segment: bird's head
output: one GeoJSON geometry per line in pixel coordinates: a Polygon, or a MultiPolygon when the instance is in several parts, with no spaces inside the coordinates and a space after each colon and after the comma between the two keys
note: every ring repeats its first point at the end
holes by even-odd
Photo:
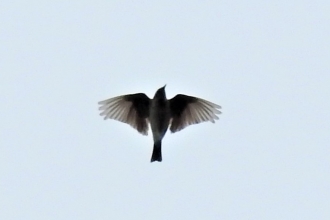
{"type": "Polygon", "coordinates": [[[159,88],[155,94],[154,98],[161,99],[166,99],[166,95],[165,91],[166,83],[163,87],[159,88]]]}

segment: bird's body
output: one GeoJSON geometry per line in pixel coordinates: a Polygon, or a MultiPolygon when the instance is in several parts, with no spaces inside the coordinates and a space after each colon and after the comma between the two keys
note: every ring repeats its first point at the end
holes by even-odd
{"type": "Polygon", "coordinates": [[[152,155],[151,162],[156,161],[162,161],[161,150],[161,141],[165,135],[169,125],[170,121],[170,109],[169,102],[167,101],[164,89],[159,89],[156,93],[152,101],[151,100],[150,111],[150,115],[149,119],[154,141],[153,153],[152,155]]]}
{"type": "Polygon", "coordinates": [[[155,96],[151,103],[150,112],[150,116],[149,118],[154,141],[156,141],[161,140],[164,136],[168,128],[170,120],[170,114],[169,103],[168,101],[164,99],[158,98],[155,96]]]}
{"type": "Polygon", "coordinates": [[[222,107],[208,101],[195,97],[183,95],[180,94],[169,100],[166,99],[165,86],[157,90],[153,99],[149,99],[145,94],[141,93],[120,96],[99,102],[101,106],[99,109],[103,112],[99,115],[104,116],[104,119],[110,118],[129,124],[136,129],[142,134],[147,135],[148,127],[149,122],[153,134],[154,146],[151,161],[162,161],[161,148],[161,142],[169,126],[172,133],[180,130],[191,124],[196,124],[205,121],[210,121],[214,123],[214,120],[219,118],[215,115],[221,113],[218,109],[222,107]]]}

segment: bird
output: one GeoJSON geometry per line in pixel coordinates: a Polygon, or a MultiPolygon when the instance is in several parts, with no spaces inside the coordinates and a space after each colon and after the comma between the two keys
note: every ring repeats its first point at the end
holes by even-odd
{"type": "Polygon", "coordinates": [[[98,102],[99,106],[100,114],[105,119],[113,119],[130,125],[140,133],[143,135],[148,135],[149,125],[150,124],[154,142],[152,155],[150,163],[155,161],[162,162],[162,150],[161,152],[162,141],[168,129],[173,133],[177,132],[190,125],[196,124],[209,121],[215,124],[215,120],[219,119],[217,115],[222,113],[220,112],[221,106],[218,105],[206,100],[192,96],[182,94],[178,94],[171,99],[167,99],[165,89],[166,85],[158,89],[152,100],[145,93],[139,93],[123,95],[111,98],[98,102]]]}

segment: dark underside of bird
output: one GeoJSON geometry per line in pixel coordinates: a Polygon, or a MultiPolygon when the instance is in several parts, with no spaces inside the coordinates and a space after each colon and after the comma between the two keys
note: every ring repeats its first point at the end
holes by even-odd
{"type": "Polygon", "coordinates": [[[100,105],[99,110],[101,111],[100,115],[104,117],[104,119],[113,119],[130,125],[140,133],[144,135],[148,135],[149,125],[152,129],[154,144],[151,162],[157,161],[162,162],[161,142],[168,128],[173,133],[177,132],[191,125],[209,121],[213,123],[218,119],[217,114],[220,114],[221,106],[200,98],[181,94],[177,95],[171,99],[166,99],[165,86],[157,90],[152,100],[146,94],[142,93],[129,94],[115,97],[99,102],[100,105]]]}

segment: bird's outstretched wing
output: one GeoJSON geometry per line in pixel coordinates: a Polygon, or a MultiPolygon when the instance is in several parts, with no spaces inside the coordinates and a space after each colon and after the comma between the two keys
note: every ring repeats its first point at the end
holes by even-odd
{"type": "Polygon", "coordinates": [[[188,126],[193,124],[197,124],[202,122],[211,121],[213,124],[218,117],[216,114],[222,113],[217,109],[221,109],[221,106],[218,105],[203,99],[198,98],[190,96],[180,94],[169,100],[170,104],[171,115],[172,119],[170,129],[172,133],[179,131],[188,126]]]}
{"type": "Polygon", "coordinates": [[[144,135],[148,135],[148,126],[149,108],[151,100],[143,93],[136,93],[138,94],[133,94],[120,96],[101,101],[97,104],[100,104],[99,110],[101,111],[100,115],[105,117],[103,119],[113,119],[129,124],[139,132],[144,135]]]}

